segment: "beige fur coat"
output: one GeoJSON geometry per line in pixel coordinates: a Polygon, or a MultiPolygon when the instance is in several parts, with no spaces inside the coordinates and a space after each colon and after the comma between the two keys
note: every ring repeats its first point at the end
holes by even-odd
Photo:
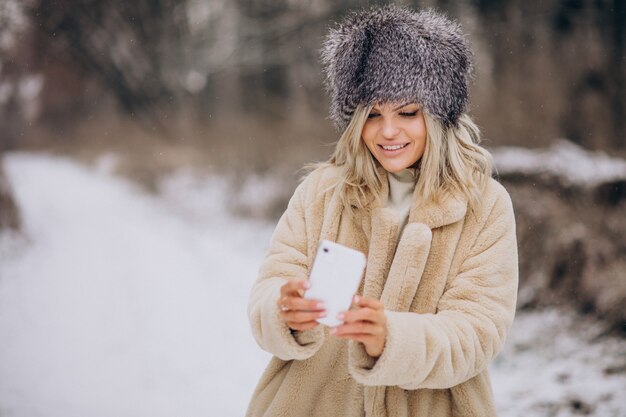
{"type": "Polygon", "coordinates": [[[394,212],[385,206],[388,190],[383,191],[384,199],[369,212],[352,219],[344,216],[333,185],[337,180],[338,168],[328,167],[311,172],[297,188],[271,239],[270,248],[251,291],[248,312],[253,334],[260,347],[274,355],[260,380],[249,404],[247,416],[288,417],[340,416],[403,417],[487,417],[496,416],[487,366],[501,348],[514,316],[518,281],[518,266],[514,216],[510,196],[498,182],[491,180],[482,198],[483,204],[476,212],[469,211],[466,198],[451,195],[440,204],[422,204],[414,193],[408,223],[398,242],[398,220],[394,212]],[[385,304],[388,334],[384,351],[377,360],[369,356],[361,343],[334,338],[323,325],[303,332],[292,332],[280,319],[277,304],[280,287],[289,279],[307,277],[321,239],[329,239],[362,251],[368,256],[366,271],[358,293],[379,299],[385,304]]]}

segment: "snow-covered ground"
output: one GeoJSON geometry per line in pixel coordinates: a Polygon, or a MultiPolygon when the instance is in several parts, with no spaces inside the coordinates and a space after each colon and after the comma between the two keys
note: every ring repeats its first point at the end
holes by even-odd
{"type": "Polygon", "coordinates": [[[558,177],[563,183],[573,185],[593,186],[603,182],[626,179],[626,161],[620,158],[615,158],[602,151],[589,151],[565,139],[561,139],[554,142],[550,147],[538,149],[531,149],[515,147],[500,147],[493,150],[493,155],[500,174],[514,173],[527,174],[543,174],[558,177]]]}
{"type": "MultiPolygon", "coordinates": [[[[242,416],[255,384],[269,358],[252,340],[246,318],[246,298],[273,229],[273,224],[233,217],[226,210],[229,184],[217,178],[199,178],[183,170],[162,182],[158,195],[149,195],[134,185],[109,173],[114,159],[103,159],[100,165],[90,168],[65,159],[39,154],[13,153],[5,157],[5,167],[23,215],[26,237],[17,239],[6,235],[0,238],[0,417],[15,417],[242,416]]],[[[598,338],[598,325],[567,313],[552,310],[518,314],[505,349],[492,366],[493,385],[501,417],[580,416],[626,416],[626,341],[619,339],[598,338]]]]}

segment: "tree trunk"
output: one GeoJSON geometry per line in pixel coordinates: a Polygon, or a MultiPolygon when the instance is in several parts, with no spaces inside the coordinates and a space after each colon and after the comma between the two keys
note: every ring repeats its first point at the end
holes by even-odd
{"type": "Polygon", "coordinates": [[[0,159],[0,232],[8,229],[13,230],[18,230],[20,226],[20,220],[17,206],[14,201],[10,185],[4,173],[2,159],[0,159]]]}

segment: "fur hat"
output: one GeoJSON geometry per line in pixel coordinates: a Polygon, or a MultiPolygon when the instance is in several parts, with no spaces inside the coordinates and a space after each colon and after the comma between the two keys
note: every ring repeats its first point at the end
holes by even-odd
{"type": "Polygon", "coordinates": [[[410,101],[422,104],[431,115],[438,119],[447,127],[456,125],[461,114],[465,111],[468,101],[468,79],[472,69],[470,48],[458,24],[444,16],[431,10],[415,12],[408,9],[391,5],[352,13],[326,35],[322,51],[322,62],[325,68],[327,88],[331,96],[330,117],[341,132],[346,128],[358,104],[368,105],[380,102],[410,101]]]}

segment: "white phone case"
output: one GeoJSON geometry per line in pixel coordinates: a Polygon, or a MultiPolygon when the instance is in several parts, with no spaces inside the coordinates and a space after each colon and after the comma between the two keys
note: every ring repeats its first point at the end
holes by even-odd
{"type": "Polygon", "coordinates": [[[328,240],[323,240],[318,249],[309,278],[311,287],[305,294],[306,299],[318,299],[324,302],[326,309],[327,316],[316,320],[328,326],[335,326],[343,323],[335,317],[341,312],[348,310],[351,305],[353,296],[357,290],[366,265],[366,256],[361,252],[328,240]]]}

